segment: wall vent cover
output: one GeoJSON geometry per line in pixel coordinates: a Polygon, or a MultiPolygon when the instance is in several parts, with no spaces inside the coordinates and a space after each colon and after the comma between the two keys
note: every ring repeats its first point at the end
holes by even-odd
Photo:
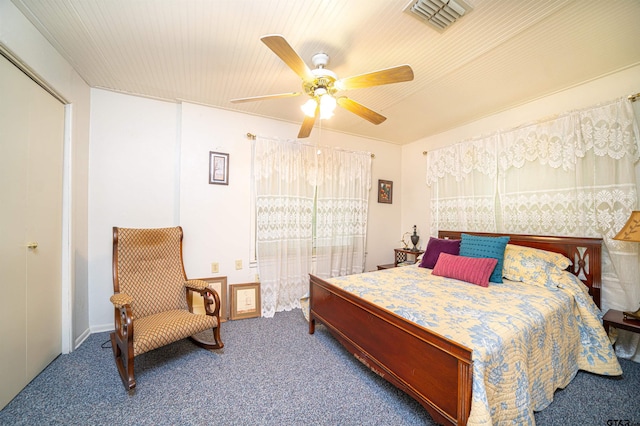
{"type": "Polygon", "coordinates": [[[407,6],[404,11],[441,32],[445,30],[460,18],[472,10],[471,6],[466,3],[462,0],[412,0],[407,6]]]}

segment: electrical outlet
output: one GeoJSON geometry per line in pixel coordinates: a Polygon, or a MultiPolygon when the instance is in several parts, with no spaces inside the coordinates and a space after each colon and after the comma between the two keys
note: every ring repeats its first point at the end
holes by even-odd
{"type": "Polygon", "coordinates": [[[211,263],[211,272],[214,273],[218,273],[219,271],[219,264],[218,262],[215,262],[211,263]]]}
{"type": "Polygon", "coordinates": [[[236,270],[241,270],[243,268],[242,261],[243,260],[236,260],[235,262],[235,266],[236,270]]]}
{"type": "Polygon", "coordinates": [[[259,278],[259,274],[255,274],[254,281],[256,282],[260,282],[259,278]]]}

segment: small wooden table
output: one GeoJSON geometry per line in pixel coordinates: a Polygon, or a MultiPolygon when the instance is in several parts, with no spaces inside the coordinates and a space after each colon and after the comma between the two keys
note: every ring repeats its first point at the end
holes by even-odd
{"type": "Polygon", "coordinates": [[[419,255],[425,252],[423,250],[419,250],[415,251],[410,249],[394,249],[394,254],[395,260],[394,264],[397,266],[402,263],[416,263],[419,255]]]}
{"type": "Polygon", "coordinates": [[[637,333],[640,333],[640,321],[624,319],[623,312],[621,311],[611,309],[606,312],[603,318],[603,325],[608,335],[610,325],[611,326],[621,329],[637,333]]]}

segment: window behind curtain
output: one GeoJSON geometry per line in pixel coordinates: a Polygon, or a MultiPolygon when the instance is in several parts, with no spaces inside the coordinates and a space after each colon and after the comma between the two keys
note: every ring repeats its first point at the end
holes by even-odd
{"type": "Polygon", "coordinates": [[[308,291],[314,235],[317,257],[317,274],[324,277],[363,272],[364,268],[369,190],[371,177],[371,158],[369,153],[353,152],[327,147],[318,148],[296,142],[258,137],[254,143],[253,158],[255,217],[255,250],[261,284],[263,316],[270,317],[276,312],[300,307],[300,300],[308,291]]]}

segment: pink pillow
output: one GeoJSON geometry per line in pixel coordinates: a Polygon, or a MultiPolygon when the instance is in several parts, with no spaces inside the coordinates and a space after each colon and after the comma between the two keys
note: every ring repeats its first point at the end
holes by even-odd
{"type": "Polygon", "coordinates": [[[431,274],[460,280],[484,287],[489,287],[489,279],[498,261],[496,258],[474,258],[461,256],[457,256],[441,252],[431,274]]]}

